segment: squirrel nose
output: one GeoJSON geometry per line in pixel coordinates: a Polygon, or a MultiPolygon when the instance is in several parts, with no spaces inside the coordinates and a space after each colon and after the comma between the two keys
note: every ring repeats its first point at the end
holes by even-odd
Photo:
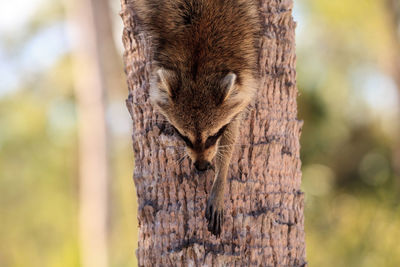
{"type": "Polygon", "coordinates": [[[195,168],[199,171],[204,171],[210,168],[211,164],[208,161],[204,160],[199,160],[194,163],[195,168]]]}

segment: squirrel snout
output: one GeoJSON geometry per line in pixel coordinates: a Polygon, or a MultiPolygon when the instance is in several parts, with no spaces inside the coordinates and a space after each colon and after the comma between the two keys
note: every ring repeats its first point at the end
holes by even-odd
{"type": "Polygon", "coordinates": [[[211,168],[211,166],[210,162],[209,162],[205,160],[199,160],[194,163],[195,168],[199,171],[205,171],[211,168]]]}

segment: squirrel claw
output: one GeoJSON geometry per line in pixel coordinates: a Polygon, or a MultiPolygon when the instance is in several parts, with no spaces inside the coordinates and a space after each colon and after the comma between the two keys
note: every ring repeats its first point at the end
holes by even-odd
{"type": "Polygon", "coordinates": [[[208,230],[213,234],[218,237],[220,236],[222,230],[222,226],[224,222],[224,213],[223,208],[217,207],[213,201],[209,200],[207,204],[207,206],[205,216],[208,222],[208,230]]]}

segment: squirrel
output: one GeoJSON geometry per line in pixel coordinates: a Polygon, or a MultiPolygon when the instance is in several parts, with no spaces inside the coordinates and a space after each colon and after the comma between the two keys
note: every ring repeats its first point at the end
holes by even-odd
{"type": "Polygon", "coordinates": [[[259,84],[258,63],[258,43],[261,25],[258,10],[258,0],[136,0],[132,3],[142,27],[152,39],[153,58],[150,81],[150,99],[152,104],[169,122],[186,145],[186,151],[198,171],[204,171],[212,167],[211,163],[215,157],[215,177],[207,203],[205,214],[208,224],[208,230],[216,236],[220,236],[224,219],[224,192],[227,182],[227,173],[243,116],[244,112],[254,97],[259,84]]]}

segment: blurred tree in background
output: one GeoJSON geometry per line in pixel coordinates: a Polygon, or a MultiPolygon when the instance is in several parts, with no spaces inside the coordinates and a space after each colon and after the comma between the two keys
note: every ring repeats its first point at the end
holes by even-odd
{"type": "MultiPolygon", "coordinates": [[[[76,73],[83,74],[90,70],[81,65],[76,69],[73,41],[68,33],[69,23],[66,14],[65,2],[44,0],[17,0],[0,11],[0,198],[0,266],[81,266],[82,259],[78,219],[80,207],[79,199],[77,113],[74,77],[76,73]]],[[[109,261],[111,266],[134,266],[136,261],[135,255],[136,239],[136,212],[135,193],[131,176],[133,157],[131,151],[130,120],[124,104],[127,90],[122,65],[122,56],[114,51],[113,60],[106,58],[113,50],[107,46],[110,36],[106,42],[99,39],[103,56],[102,69],[106,74],[102,77],[109,91],[106,112],[107,125],[111,141],[109,145],[110,172],[107,234],[108,238],[109,261]]],[[[107,10],[120,25],[118,2],[114,9],[107,10]]],[[[117,34],[116,44],[120,44],[120,38],[117,34]]],[[[104,27],[115,28],[110,23],[104,27]]],[[[94,122],[87,121],[88,126],[94,122]]]]}
{"type": "MultiPolygon", "coordinates": [[[[306,193],[306,220],[307,258],[311,266],[400,266],[400,245],[397,240],[400,235],[400,131],[399,0],[301,0],[295,2],[295,18],[298,22],[297,30],[299,101],[300,116],[305,122],[302,137],[303,189],[306,193]]],[[[73,58],[67,27],[65,3],[60,0],[15,0],[2,7],[0,17],[0,266],[80,266],[81,258],[78,232],[78,157],[77,116],[73,77],[73,58]]],[[[110,189],[108,223],[109,266],[136,266],[134,252],[137,243],[135,193],[131,176],[133,168],[130,135],[130,121],[124,103],[127,93],[124,83],[117,85],[119,78],[113,77],[108,83],[106,117],[110,135],[110,189]]],[[[121,22],[119,16],[119,1],[112,1],[111,6],[113,36],[117,47],[121,47],[121,22]]],[[[120,68],[109,64],[107,60],[104,68],[120,68]]],[[[121,81],[125,81],[121,66],[121,81]]]]}

